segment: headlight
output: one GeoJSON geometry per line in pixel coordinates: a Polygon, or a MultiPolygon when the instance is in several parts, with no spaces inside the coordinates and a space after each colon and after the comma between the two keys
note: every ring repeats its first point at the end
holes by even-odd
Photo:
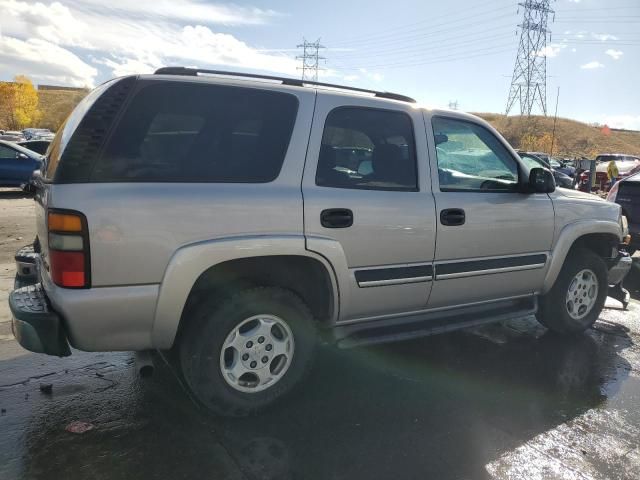
{"type": "Polygon", "coordinates": [[[626,237],[629,233],[628,226],[628,221],[626,217],[620,213],[619,216],[619,222],[622,232],[622,238],[626,237]]]}

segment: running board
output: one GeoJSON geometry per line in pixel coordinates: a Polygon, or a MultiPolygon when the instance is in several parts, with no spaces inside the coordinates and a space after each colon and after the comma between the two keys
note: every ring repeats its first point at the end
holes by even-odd
{"type": "Polygon", "coordinates": [[[413,339],[486,324],[529,317],[537,312],[538,302],[535,296],[515,300],[501,301],[488,304],[437,311],[427,312],[409,316],[344,325],[338,325],[334,327],[333,334],[339,348],[351,348],[366,345],[378,344],[413,339]]]}

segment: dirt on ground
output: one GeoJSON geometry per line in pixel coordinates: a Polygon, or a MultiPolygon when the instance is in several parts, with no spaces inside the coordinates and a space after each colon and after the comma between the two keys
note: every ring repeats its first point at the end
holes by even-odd
{"type": "MultiPolygon", "coordinates": [[[[23,246],[34,242],[35,236],[35,216],[34,201],[32,196],[23,192],[19,189],[9,189],[1,188],[0,193],[0,305],[6,305],[8,294],[12,290],[15,273],[14,253],[23,246]]],[[[9,322],[10,318],[8,309],[0,307],[0,324],[9,322]]],[[[5,329],[0,325],[0,337],[5,329]]]]}

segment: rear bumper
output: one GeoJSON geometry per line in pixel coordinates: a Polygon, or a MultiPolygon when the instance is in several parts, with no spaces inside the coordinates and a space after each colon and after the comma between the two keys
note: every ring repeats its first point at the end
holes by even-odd
{"type": "Polygon", "coordinates": [[[614,260],[609,269],[608,280],[609,285],[617,285],[621,283],[629,272],[631,268],[633,262],[631,257],[625,252],[620,252],[617,258],[614,260]]]}
{"type": "Polygon", "coordinates": [[[33,352],[63,357],[71,354],[61,318],[50,306],[42,285],[38,283],[16,289],[9,295],[9,304],[13,319],[12,324],[13,333],[17,341],[26,349],[33,352]]]}

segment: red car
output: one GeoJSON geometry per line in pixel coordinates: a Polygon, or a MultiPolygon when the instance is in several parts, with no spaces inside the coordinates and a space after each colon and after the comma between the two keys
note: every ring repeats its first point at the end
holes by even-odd
{"type": "MultiPolygon", "coordinates": [[[[596,157],[596,176],[595,185],[592,189],[599,190],[608,190],[609,186],[609,181],[607,173],[608,164],[611,160],[615,161],[619,173],[618,180],[625,178],[640,171],[640,158],[635,156],[620,154],[607,154],[596,157]]],[[[588,187],[590,171],[586,170],[580,175],[579,182],[579,189],[583,191],[589,191],[588,187]]]]}

